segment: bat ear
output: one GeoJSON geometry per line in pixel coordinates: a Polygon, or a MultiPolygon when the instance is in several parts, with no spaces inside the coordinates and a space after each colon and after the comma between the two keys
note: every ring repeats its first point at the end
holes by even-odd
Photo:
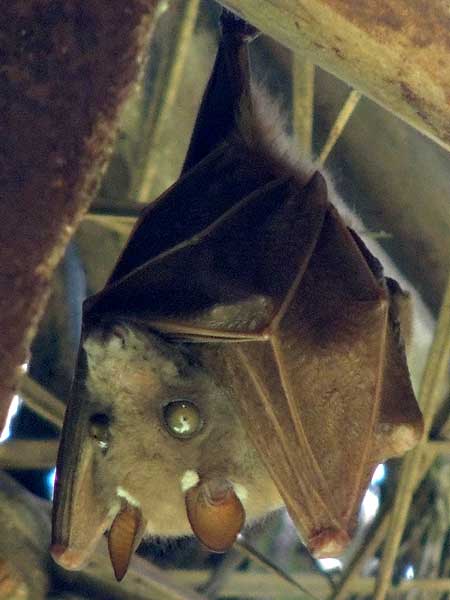
{"type": "Polygon", "coordinates": [[[82,401],[86,393],[83,383],[85,377],[86,361],[85,352],[81,351],[78,359],[77,372],[70,402],[66,414],[57,463],[52,519],[52,542],[51,553],[56,562],[67,569],[79,569],[89,558],[101,536],[111,523],[114,513],[120,506],[119,501],[113,506],[114,499],[108,497],[99,490],[95,475],[95,457],[98,452],[96,445],[107,443],[102,439],[97,439],[98,432],[104,424],[98,422],[93,433],[91,420],[86,412],[88,403],[82,401]]]}
{"type": "Polygon", "coordinates": [[[220,553],[228,550],[233,544],[245,521],[245,511],[231,484],[223,480],[211,480],[205,483],[201,482],[187,491],[185,499],[188,518],[194,533],[201,542],[211,551],[220,553]]]}
{"type": "Polygon", "coordinates": [[[53,512],[52,542],[51,553],[55,561],[66,569],[73,570],[80,569],[87,561],[94,550],[99,540],[111,522],[110,507],[107,498],[98,493],[95,487],[93,464],[93,453],[91,448],[85,447],[81,451],[76,464],[71,461],[58,461],[53,512]]]}
{"type": "Polygon", "coordinates": [[[108,537],[108,545],[110,557],[116,579],[121,582],[127,571],[132,554],[141,541],[145,526],[142,519],[142,515],[140,510],[126,502],[115,518],[110,529],[108,537]]]}

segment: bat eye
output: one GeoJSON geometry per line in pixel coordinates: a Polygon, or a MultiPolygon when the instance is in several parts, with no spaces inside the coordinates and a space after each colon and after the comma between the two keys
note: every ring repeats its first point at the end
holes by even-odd
{"type": "Polygon", "coordinates": [[[110,430],[109,432],[110,421],[109,417],[103,413],[96,413],[90,417],[90,421],[89,432],[90,436],[94,439],[103,452],[108,449],[110,438],[110,430]]]}
{"type": "Polygon", "coordinates": [[[165,424],[168,430],[173,436],[181,438],[190,438],[197,434],[201,428],[203,423],[198,408],[192,402],[181,400],[183,401],[175,401],[171,402],[164,407],[163,413],[165,424]]]}

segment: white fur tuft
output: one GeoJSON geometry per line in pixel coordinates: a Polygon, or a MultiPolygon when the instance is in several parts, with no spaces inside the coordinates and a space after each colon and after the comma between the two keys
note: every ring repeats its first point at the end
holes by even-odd
{"type": "Polygon", "coordinates": [[[135,507],[140,507],[140,502],[135,498],[126,490],[120,486],[118,486],[116,490],[117,496],[121,497],[119,498],[124,498],[129,504],[135,507]]]}
{"type": "Polygon", "coordinates": [[[186,470],[182,477],[180,482],[181,488],[183,493],[187,492],[188,490],[197,485],[200,479],[198,473],[193,470],[186,470]]]}

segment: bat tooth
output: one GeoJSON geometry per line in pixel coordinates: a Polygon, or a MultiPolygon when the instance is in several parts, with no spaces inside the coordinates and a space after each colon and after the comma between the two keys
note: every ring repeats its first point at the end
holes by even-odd
{"type": "Polygon", "coordinates": [[[136,547],[140,540],[140,534],[142,531],[142,516],[139,509],[126,503],[119,512],[112,523],[108,536],[108,545],[110,557],[114,572],[117,581],[121,581],[127,572],[131,557],[136,547]]]}
{"type": "Polygon", "coordinates": [[[223,480],[212,480],[205,483],[200,483],[188,490],[185,496],[187,515],[193,531],[202,544],[214,552],[225,552],[232,546],[245,522],[245,511],[231,484],[223,480]]]}
{"type": "Polygon", "coordinates": [[[315,534],[310,540],[308,545],[311,553],[317,559],[338,557],[343,553],[350,541],[350,538],[346,531],[337,529],[327,528],[315,534]]]}

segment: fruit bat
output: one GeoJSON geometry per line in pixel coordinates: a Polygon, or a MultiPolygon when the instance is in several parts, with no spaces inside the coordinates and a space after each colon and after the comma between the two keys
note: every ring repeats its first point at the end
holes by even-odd
{"type": "Polygon", "coordinates": [[[81,568],[106,530],[115,576],[121,580],[143,535],[176,536],[194,533],[207,548],[220,552],[229,549],[245,524],[285,505],[307,547],[317,558],[341,554],[350,539],[361,499],[376,465],[413,447],[422,433],[422,420],[409,380],[398,316],[402,292],[396,282],[385,277],[381,265],[333,207],[323,174],[287,152],[286,137],[251,81],[247,46],[254,33],[250,27],[226,11],[222,18],[222,34],[215,65],[202,102],[181,175],[174,185],[145,209],[104,289],[84,302],[81,345],[58,458],[53,515],[52,555],[64,568],[81,568]]]}

